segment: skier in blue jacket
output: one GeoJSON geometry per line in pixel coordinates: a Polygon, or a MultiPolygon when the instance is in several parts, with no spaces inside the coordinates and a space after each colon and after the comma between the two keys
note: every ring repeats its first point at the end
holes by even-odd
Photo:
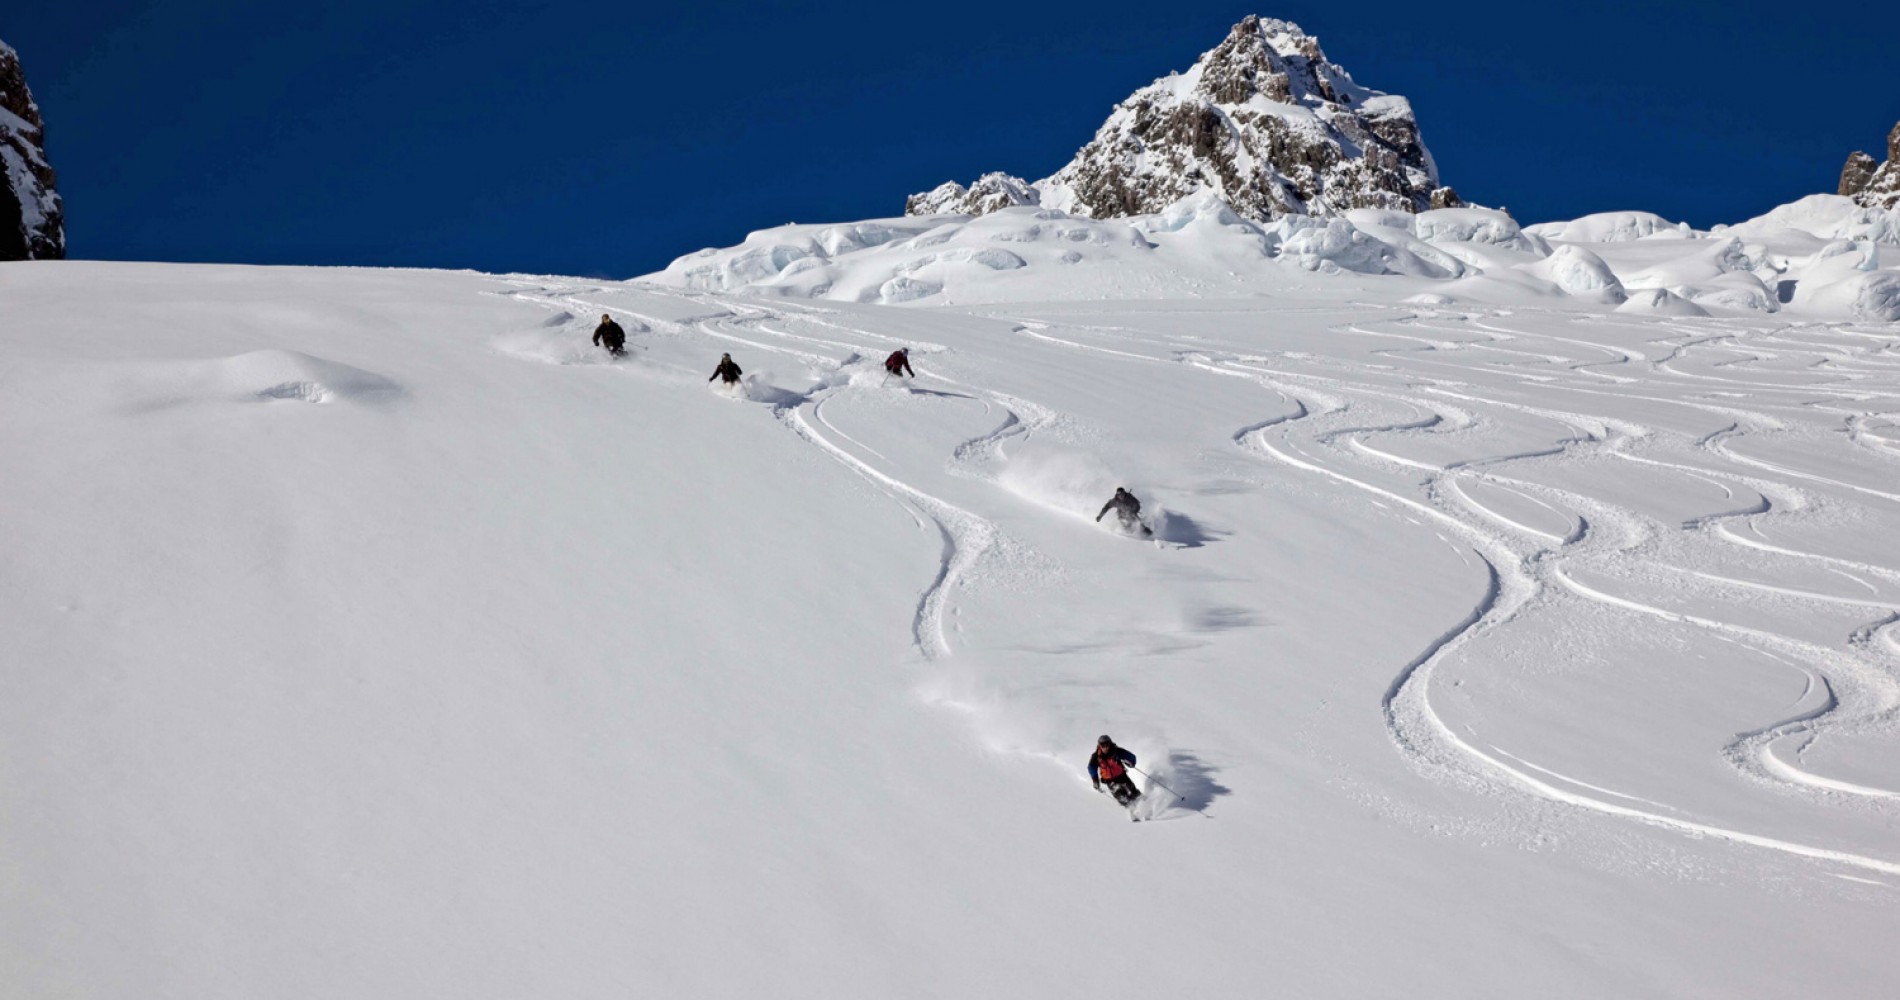
{"type": "Polygon", "coordinates": [[[1131,804],[1142,794],[1136,789],[1127,769],[1137,763],[1135,754],[1116,745],[1109,735],[1102,735],[1089,761],[1087,769],[1093,786],[1099,791],[1105,782],[1115,799],[1123,805],[1131,804]]]}

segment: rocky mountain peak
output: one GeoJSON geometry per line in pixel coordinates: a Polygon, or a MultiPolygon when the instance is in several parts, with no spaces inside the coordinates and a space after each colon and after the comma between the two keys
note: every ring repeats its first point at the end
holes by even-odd
{"type": "Polygon", "coordinates": [[[1881,209],[1900,207],[1900,123],[1896,123],[1888,138],[1888,160],[1877,166],[1873,156],[1861,151],[1852,152],[1844,166],[1838,191],[1840,195],[1854,198],[1863,207],[1881,209]]]}
{"type": "Polygon", "coordinates": [[[1413,212],[1462,204],[1453,190],[1440,184],[1436,167],[1422,141],[1409,101],[1362,87],[1325,55],[1317,40],[1289,21],[1248,16],[1188,70],[1157,80],[1120,103],[1090,142],[1060,171],[1033,185],[1006,174],[987,174],[968,190],[953,182],[908,199],[907,214],[980,214],[1016,204],[1037,204],[1085,217],[1108,218],[1152,214],[1188,195],[1211,190],[1247,218],[1264,222],[1287,215],[1334,216],[1359,207],[1413,212]]]}
{"type": "Polygon", "coordinates": [[[1282,104],[1339,103],[1342,96],[1329,69],[1345,75],[1326,60],[1316,38],[1307,35],[1294,23],[1250,15],[1237,24],[1221,44],[1204,55],[1195,68],[1200,73],[1196,91],[1216,104],[1242,105],[1258,94],[1282,104]]]}
{"type": "Polygon", "coordinates": [[[63,206],[56,190],[56,177],[45,156],[43,145],[44,122],[27,86],[17,52],[0,41],[0,260],[64,258],[63,206]]]}

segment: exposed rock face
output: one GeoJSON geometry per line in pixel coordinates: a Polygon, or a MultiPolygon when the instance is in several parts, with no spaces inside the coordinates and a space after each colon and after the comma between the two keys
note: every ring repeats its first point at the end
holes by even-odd
{"type": "MultiPolygon", "coordinates": [[[[1870,174],[1865,182],[1854,195],[1857,202],[1865,208],[1888,209],[1900,207],[1900,124],[1896,124],[1888,139],[1888,159],[1870,174]]],[[[1847,167],[1852,170],[1855,161],[1851,156],[1847,167]]],[[[1848,180],[1844,173],[1843,184],[1844,189],[1848,180]]],[[[1870,163],[1872,157],[1865,157],[1870,163]]]]}
{"type": "Polygon", "coordinates": [[[910,215],[942,210],[975,214],[1025,202],[1005,200],[1019,191],[1033,203],[1086,217],[1107,218],[1152,214],[1193,193],[1210,189],[1245,217],[1264,222],[1290,214],[1329,217],[1360,207],[1414,212],[1462,205],[1456,193],[1441,184],[1407,100],[1358,86],[1344,69],[1328,61],[1316,40],[1289,22],[1249,16],[1185,73],[1164,77],[1127,98],[1066,167],[1033,186],[1006,175],[988,174],[967,192],[953,183],[908,200],[910,215]],[[972,197],[988,183],[984,198],[972,197]]]}
{"type": "Polygon", "coordinates": [[[1878,168],[1878,161],[1863,151],[1855,151],[1849,157],[1843,169],[1837,194],[1846,197],[1855,197],[1861,193],[1872,179],[1878,168]]]}
{"type": "Polygon", "coordinates": [[[43,146],[43,122],[25,82],[19,59],[13,49],[0,41],[0,260],[55,259],[65,257],[62,202],[56,191],[56,177],[45,156],[43,146]]]}

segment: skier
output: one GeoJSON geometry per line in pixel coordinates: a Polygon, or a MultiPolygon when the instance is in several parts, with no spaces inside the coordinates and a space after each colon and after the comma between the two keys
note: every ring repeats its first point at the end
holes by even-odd
{"type": "Polygon", "coordinates": [[[1146,533],[1146,528],[1139,520],[1141,504],[1137,498],[1123,487],[1118,487],[1116,493],[1105,505],[1095,519],[1098,523],[1111,510],[1116,511],[1122,528],[1127,531],[1142,530],[1146,533]]]}
{"type": "Polygon", "coordinates": [[[736,385],[740,380],[742,370],[731,358],[729,353],[724,353],[712,376],[708,378],[709,383],[715,378],[722,379],[724,385],[736,385]]]}
{"type": "Polygon", "coordinates": [[[612,356],[621,356],[625,354],[624,346],[626,334],[623,328],[613,320],[610,315],[604,314],[593,336],[593,344],[606,348],[612,356]]]}
{"type": "Polygon", "coordinates": [[[911,377],[916,376],[908,360],[908,348],[903,348],[894,352],[886,359],[884,366],[889,374],[899,376],[907,375],[911,377]]]}
{"type": "Polygon", "coordinates": [[[1127,768],[1137,763],[1136,756],[1131,752],[1116,745],[1109,735],[1101,735],[1087,767],[1093,785],[1099,792],[1105,782],[1118,803],[1126,806],[1140,798],[1141,794],[1129,776],[1127,768]]]}

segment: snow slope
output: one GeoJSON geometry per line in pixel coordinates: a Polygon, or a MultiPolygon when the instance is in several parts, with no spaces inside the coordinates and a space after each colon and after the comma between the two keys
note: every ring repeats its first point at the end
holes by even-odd
{"type": "Polygon", "coordinates": [[[68,262],[0,265],[0,716],[0,991],[17,997],[1202,996],[1868,997],[1891,989],[1900,867],[1894,620],[1900,620],[1900,323],[1737,309],[1628,311],[1655,261],[1588,247],[1632,297],[1613,306],[1582,253],[1550,257],[1514,228],[1460,226],[1452,245],[1476,276],[1327,274],[1277,262],[1196,298],[1037,301],[1019,284],[966,308],[910,308],[529,276],[68,262]],[[1116,734],[1158,780],[1133,825],[1083,780],[1082,762],[1099,732],[1116,734]],[[1162,539],[1138,543],[1089,521],[1117,484],[1143,496],[1162,539]],[[634,357],[608,365],[586,343],[601,312],[627,326],[634,357]],[[1523,303],[1485,303],[1460,282],[1521,273],[1523,303]],[[722,350],[748,369],[741,394],[704,383],[722,350]],[[917,382],[887,385],[876,360],[909,345],[917,382]]]}

